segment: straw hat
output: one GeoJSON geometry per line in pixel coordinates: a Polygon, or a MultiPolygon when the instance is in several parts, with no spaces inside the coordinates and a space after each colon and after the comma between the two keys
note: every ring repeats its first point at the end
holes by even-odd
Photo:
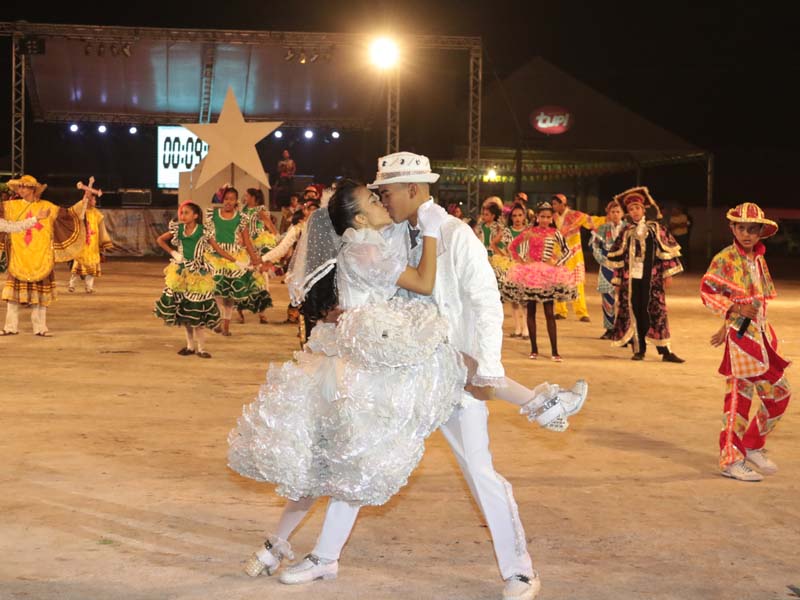
{"type": "Polygon", "coordinates": [[[384,156],[378,159],[378,170],[375,181],[367,186],[371,189],[375,189],[382,185],[397,183],[433,183],[439,180],[439,174],[431,172],[429,157],[408,152],[399,152],[384,156]]]}
{"type": "Polygon", "coordinates": [[[778,226],[776,222],[766,218],[762,209],[754,203],[747,202],[739,205],[727,212],[726,216],[728,220],[734,223],[757,223],[762,225],[762,229],[760,235],[762,239],[770,237],[778,231],[778,226]]]}
{"type": "Polygon", "coordinates": [[[39,183],[36,178],[30,175],[24,175],[19,178],[10,180],[6,183],[10,189],[16,193],[18,193],[19,188],[24,187],[30,187],[35,189],[35,194],[38,198],[48,186],[45,184],[39,183]]]}

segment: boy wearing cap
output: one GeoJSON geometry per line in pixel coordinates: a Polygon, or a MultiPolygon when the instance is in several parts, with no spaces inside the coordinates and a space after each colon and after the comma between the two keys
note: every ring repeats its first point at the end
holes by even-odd
{"type": "Polygon", "coordinates": [[[777,336],[767,321],[766,304],[777,295],[764,258],[765,246],[761,240],[774,235],[778,229],[776,222],[766,219],[761,208],[752,203],[743,203],[728,211],[727,217],[735,241],[715,256],[701,281],[701,297],[705,306],[725,319],[722,327],[711,338],[712,346],[726,345],[719,373],[727,377],[723,425],[719,438],[721,475],[742,481],[762,481],[763,475],[776,474],[777,466],[766,454],[764,448],[766,437],[774,428],[787,408],[790,397],[790,387],[783,372],[790,363],[778,354],[777,336]],[[757,395],[762,404],[752,420],[748,420],[750,407],[757,395]],[[749,461],[760,473],[749,468],[749,461]]]}
{"type": "Polygon", "coordinates": [[[664,362],[681,363],[685,362],[671,351],[665,292],[670,278],[684,270],[680,260],[680,247],[668,231],[656,221],[646,220],[645,209],[649,206],[655,207],[660,216],[658,206],[646,187],[635,187],[617,195],[613,199],[626,208],[628,223],[607,255],[607,266],[613,269],[612,284],[617,287],[617,294],[614,324],[611,336],[614,346],[624,346],[632,342],[633,350],[632,360],[640,361],[644,359],[648,341],[655,345],[664,362]]]}

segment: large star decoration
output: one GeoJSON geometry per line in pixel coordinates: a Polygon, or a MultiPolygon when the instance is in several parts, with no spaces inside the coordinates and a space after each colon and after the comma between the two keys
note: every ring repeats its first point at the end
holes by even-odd
{"type": "Polygon", "coordinates": [[[209,145],[209,151],[202,164],[200,176],[194,186],[196,188],[201,186],[231,164],[235,164],[257,180],[269,187],[268,179],[254,145],[279,127],[283,122],[245,122],[243,116],[231,87],[229,87],[217,123],[211,124],[184,124],[185,128],[189,129],[209,145]]]}

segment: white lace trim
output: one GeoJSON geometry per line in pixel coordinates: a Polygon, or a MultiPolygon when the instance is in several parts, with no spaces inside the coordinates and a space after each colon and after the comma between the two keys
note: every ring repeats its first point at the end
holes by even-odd
{"type": "Polygon", "coordinates": [[[506,377],[492,377],[488,376],[474,375],[469,383],[476,387],[485,387],[502,388],[506,387],[506,377]]]}

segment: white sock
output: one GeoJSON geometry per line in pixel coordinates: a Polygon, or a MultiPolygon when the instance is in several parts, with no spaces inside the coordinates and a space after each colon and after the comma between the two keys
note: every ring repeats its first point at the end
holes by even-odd
{"type": "Polygon", "coordinates": [[[85,288],[88,290],[93,290],[94,280],[94,276],[90,275],[86,275],[85,280],[85,288]]]}
{"type": "Polygon", "coordinates": [[[71,273],[71,274],[68,285],[69,288],[74,288],[76,284],[79,279],[79,275],[76,273],[71,273]]]}

